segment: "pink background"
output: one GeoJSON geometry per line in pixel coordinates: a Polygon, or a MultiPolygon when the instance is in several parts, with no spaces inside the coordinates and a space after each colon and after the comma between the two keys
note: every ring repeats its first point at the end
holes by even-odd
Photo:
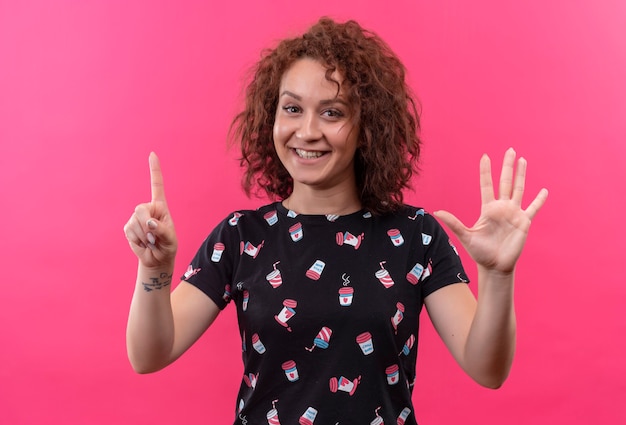
{"type": "MultiPolygon", "coordinates": [[[[1,0],[0,5],[0,255],[3,286],[0,295],[0,424],[231,424],[242,370],[233,308],[228,308],[200,341],[178,362],[156,375],[140,376],[131,371],[125,352],[125,324],[137,265],[121,229],[136,204],[149,199],[148,153],[153,149],[161,156],[168,198],[181,243],[177,273],[181,273],[211,227],[235,208],[258,206],[263,200],[247,199],[240,193],[236,151],[227,151],[224,136],[241,99],[241,79],[260,51],[278,38],[299,32],[322,15],[356,19],[381,34],[405,61],[411,82],[423,105],[424,171],[408,201],[432,210],[446,208],[471,224],[479,212],[478,159],[486,151],[498,166],[505,148],[513,146],[530,161],[527,202],[544,185],[550,190],[549,201],[536,219],[518,269],[517,296],[519,331],[517,358],[509,379],[499,391],[484,390],[469,380],[454,363],[424,316],[414,401],[419,424],[613,424],[626,422],[626,334],[624,268],[626,153],[626,4],[620,0],[580,1],[458,1],[334,2],[295,2],[279,0],[207,2],[141,1],[1,0]]],[[[464,256],[470,277],[476,270],[464,256]]]]}

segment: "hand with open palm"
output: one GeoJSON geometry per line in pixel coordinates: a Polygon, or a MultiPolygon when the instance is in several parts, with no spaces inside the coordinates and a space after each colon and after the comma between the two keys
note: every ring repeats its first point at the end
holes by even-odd
{"type": "Polygon", "coordinates": [[[521,203],[524,191],[527,163],[524,158],[520,158],[515,168],[515,152],[511,147],[505,154],[499,184],[498,198],[495,196],[491,173],[491,163],[488,155],[483,155],[480,162],[481,213],[475,224],[469,228],[448,211],[438,211],[434,213],[457,237],[473,260],[479,265],[488,270],[499,272],[504,274],[513,272],[526,240],[531,222],[546,200],[549,192],[543,188],[526,209],[522,209],[521,203]]]}

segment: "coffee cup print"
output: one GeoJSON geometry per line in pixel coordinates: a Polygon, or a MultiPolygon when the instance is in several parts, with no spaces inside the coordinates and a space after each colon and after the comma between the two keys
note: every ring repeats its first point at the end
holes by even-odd
{"type": "Polygon", "coordinates": [[[245,253],[253,258],[256,258],[264,244],[263,240],[258,246],[254,246],[251,242],[247,241],[248,242],[241,241],[240,244],[240,254],[241,254],[245,253]]]}
{"type": "Polygon", "coordinates": [[[338,391],[342,391],[347,393],[351,396],[354,394],[361,379],[361,376],[351,381],[343,376],[342,375],[339,379],[332,377],[329,382],[330,391],[334,393],[338,391]]]}
{"type": "Polygon", "coordinates": [[[341,306],[349,306],[352,304],[354,292],[354,288],[345,286],[339,289],[338,294],[339,292],[339,302],[341,306]]]}
{"type": "Polygon", "coordinates": [[[334,214],[328,214],[327,213],[326,218],[329,222],[334,222],[341,216],[334,214]]]}
{"type": "Polygon", "coordinates": [[[370,425],[384,425],[384,422],[382,418],[383,417],[377,416],[371,421],[370,425]]]}
{"type": "Polygon", "coordinates": [[[300,417],[299,422],[300,425],[313,425],[315,419],[318,412],[315,408],[311,407],[308,407],[304,414],[300,417]]]}
{"type": "Polygon", "coordinates": [[[424,209],[418,209],[413,216],[409,216],[408,218],[412,220],[417,220],[415,219],[419,216],[423,216],[422,217],[426,214],[425,213],[424,209]]]}
{"type": "Polygon", "coordinates": [[[296,363],[292,360],[288,360],[290,361],[287,361],[282,364],[282,368],[287,378],[290,382],[294,382],[298,380],[299,378],[298,371],[296,365],[296,363]]]}
{"type": "Polygon", "coordinates": [[[430,244],[432,240],[432,236],[424,233],[422,233],[422,237],[423,245],[428,245],[430,244]]]}
{"type": "Polygon", "coordinates": [[[225,249],[225,247],[223,243],[218,242],[214,244],[214,247],[212,255],[211,260],[216,263],[219,262],[225,249]]]}
{"type": "Polygon", "coordinates": [[[265,347],[261,341],[258,334],[256,333],[252,335],[252,344],[254,349],[260,354],[262,354],[266,352],[266,348],[265,347]]]}
{"type": "Polygon", "coordinates": [[[270,284],[273,288],[278,288],[282,283],[282,279],[281,272],[275,267],[281,262],[277,262],[273,264],[273,266],[274,270],[267,274],[266,279],[270,284]]]}
{"type": "Polygon", "coordinates": [[[398,383],[399,381],[399,368],[397,364],[395,364],[386,368],[387,381],[389,385],[394,385],[398,383]]]}
{"type": "Polygon", "coordinates": [[[289,299],[285,299],[283,302],[283,308],[279,314],[274,316],[275,320],[284,327],[290,332],[293,330],[288,326],[287,321],[293,317],[296,314],[295,309],[297,306],[297,301],[289,299]]]}
{"type": "Polygon", "coordinates": [[[397,328],[399,324],[402,320],[404,315],[405,308],[403,304],[399,301],[396,306],[397,308],[396,312],[392,318],[391,319],[392,325],[396,334],[397,334],[397,328]]]}
{"type": "Polygon", "coordinates": [[[322,349],[326,349],[329,345],[329,341],[332,334],[332,330],[324,325],[318,333],[314,340],[314,344],[311,348],[305,347],[305,349],[311,352],[317,347],[322,349]]]}
{"type": "Polygon", "coordinates": [[[361,334],[360,334],[356,337],[356,341],[359,345],[364,355],[368,355],[372,353],[374,350],[373,342],[371,334],[369,332],[365,332],[361,334]]]}
{"type": "Polygon", "coordinates": [[[303,237],[303,233],[302,224],[298,222],[289,228],[289,231],[291,239],[295,242],[300,241],[303,237]]]}
{"type": "Polygon", "coordinates": [[[389,229],[387,233],[390,238],[393,245],[397,247],[398,247],[404,244],[404,240],[399,230],[397,229],[389,229]]]}
{"type": "Polygon", "coordinates": [[[264,214],[264,218],[269,225],[272,226],[278,222],[278,215],[276,210],[272,210],[264,214]]]}
{"type": "Polygon", "coordinates": [[[249,292],[248,290],[244,290],[243,292],[243,296],[242,309],[244,312],[247,311],[248,304],[249,300],[249,292]]]}
{"type": "Polygon", "coordinates": [[[418,282],[424,270],[423,266],[419,263],[416,263],[411,270],[406,276],[406,278],[411,284],[416,285],[418,282]]]}
{"type": "Polygon", "coordinates": [[[243,214],[239,213],[240,212],[235,212],[232,218],[230,218],[228,222],[230,226],[236,226],[238,223],[240,216],[241,218],[243,214]]]}
{"type": "Polygon", "coordinates": [[[344,244],[348,245],[353,246],[355,250],[359,248],[364,238],[364,234],[362,232],[360,235],[356,236],[348,232],[336,232],[336,243],[340,246],[344,245],[344,244]]]}
{"type": "Polygon", "coordinates": [[[222,298],[227,302],[229,302],[231,298],[231,286],[227,284],[225,287],[224,292],[222,298]]]}
{"type": "Polygon", "coordinates": [[[278,411],[275,409],[270,409],[272,410],[268,411],[267,416],[268,425],[280,425],[280,423],[278,415],[278,411]]]}
{"type": "Polygon", "coordinates": [[[195,275],[202,270],[200,269],[202,268],[193,268],[193,265],[189,265],[185,273],[184,274],[184,278],[187,279],[195,275]]]}
{"type": "Polygon", "coordinates": [[[317,280],[320,278],[323,271],[325,267],[325,263],[321,260],[316,260],[314,264],[307,270],[306,275],[309,278],[313,280],[317,280]]]}
{"type": "Polygon", "coordinates": [[[269,412],[268,410],[266,417],[267,417],[268,425],[280,425],[279,417],[278,416],[278,412],[275,406],[275,405],[278,400],[274,400],[272,403],[272,408],[269,412]]]}
{"type": "Polygon", "coordinates": [[[389,288],[394,285],[395,282],[394,282],[389,273],[384,267],[385,261],[379,263],[381,267],[381,269],[376,272],[375,275],[378,280],[382,283],[385,288],[389,288]]]}
{"type": "Polygon", "coordinates": [[[250,373],[247,375],[244,374],[243,379],[246,385],[251,388],[253,389],[257,386],[256,385],[258,378],[258,372],[256,375],[252,373],[250,373]]]}
{"type": "Polygon", "coordinates": [[[429,259],[429,261],[424,269],[420,278],[421,281],[424,281],[427,277],[431,275],[432,271],[432,259],[429,259]]]}
{"type": "Polygon", "coordinates": [[[410,352],[410,351],[414,345],[415,341],[415,335],[411,334],[410,336],[405,343],[401,352],[399,355],[404,354],[402,355],[408,356],[410,352]]]}
{"type": "Polygon", "coordinates": [[[401,412],[397,419],[397,425],[404,425],[407,419],[411,412],[411,409],[407,407],[405,407],[401,412]]]}
{"type": "Polygon", "coordinates": [[[275,402],[272,402],[272,410],[270,410],[267,414],[267,425],[280,425],[280,421],[278,418],[278,410],[276,410],[276,407],[274,407],[275,402]]]}

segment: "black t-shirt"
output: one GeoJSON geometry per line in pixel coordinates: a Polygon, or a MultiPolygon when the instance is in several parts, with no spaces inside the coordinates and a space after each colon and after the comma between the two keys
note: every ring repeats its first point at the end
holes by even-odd
{"type": "Polygon", "coordinates": [[[394,214],[375,216],[364,210],[344,216],[297,215],[277,202],[257,209],[235,212],[216,227],[201,246],[183,278],[200,289],[222,309],[232,300],[236,305],[243,352],[244,374],[237,400],[235,424],[382,424],[416,424],[411,397],[415,374],[419,317],[425,296],[448,284],[468,281],[455,248],[437,221],[422,209],[406,206],[394,214]]]}

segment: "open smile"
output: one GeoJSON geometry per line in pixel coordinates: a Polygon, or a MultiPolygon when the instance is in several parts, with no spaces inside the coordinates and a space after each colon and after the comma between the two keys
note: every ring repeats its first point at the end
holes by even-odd
{"type": "Polygon", "coordinates": [[[320,157],[324,155],[326,152],[316,151],[310,151],[302,149],[295,148],[294,150],[297,155],[301,158],[306,159],[315,159],[320,157]]]}

